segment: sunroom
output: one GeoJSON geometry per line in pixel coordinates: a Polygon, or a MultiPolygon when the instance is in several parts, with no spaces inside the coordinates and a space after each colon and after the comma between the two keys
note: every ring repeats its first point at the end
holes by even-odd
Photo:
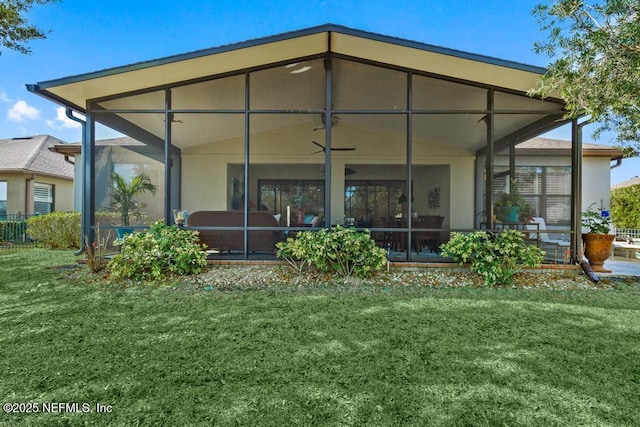
{"type": "Polygon", "coordinates": [[[160,218],[171,224],[181,215],[187,217],[186,226],[202,231],[213,258],[252,260],[272,257],[276,243],[302,230],[340,225],[369,229],[378,243],[388,249],[392,261],[443,262],[438,246],[447,240],[450,232],[515,227],[536,238],[525,219],[508,222],[496,217],[494,201],[520,179],[521,192],[531,185],[541,187],[543,177],[523,174],[532,164],[531,154],[520,155],[516,145],[560,126],[573,126],[572,154],[548,165],[561,175],[562,194],[530,195],[532,217],[550,216],[549,226],[562,233],[572,251],[576,249],[576,226],[579,215],[580,143],[578,123],[563,120],[563,100],[530,98],[526,93],[545,69],[332,25],[324,26],[27,86],[29,90],[86,116],[83,140],[83,232],[93,234],[100,212],[110,210],[114,171],[128,178],[145,171],[159,190],[155,197],[143,194],[144,209],[134,225],[144,227],[160,218]],[[130,137],[117,144],[96,144],[96,126],[106,126],[130,137]]]}

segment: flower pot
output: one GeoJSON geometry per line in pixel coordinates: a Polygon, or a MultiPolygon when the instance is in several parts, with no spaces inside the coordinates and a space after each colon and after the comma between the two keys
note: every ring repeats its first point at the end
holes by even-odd
{"type": "Polygon", "coordinates": [[[505,222],[517,222],[519,217],[519,213],[520,207],[518,206],[509,206],[505,208],[505,222]]]}
{"type": "Polygon", "coordinates": [[[125,235],[134,233],[135,231],[135,229],[134,228],[126,227],[118,227],[117,230],[117,234],[118,238],[123,238],[125,235]]]}
{"type": "Polygon", "coordinates": [[[297,223],[300,224],[304,224],[305,214],[305,209],[303,208],[298,208],[297,223]]]}
{"type": "Polygon", "coordinates": [[[582,237],[584,245],[584,254],[592,268],[594,272],[601,272],[610,273],[611,271],[603,268],[604,262],[610,257],[613,240],[615,239],[615,235],[609,234],[582,234],[582,237]]]}

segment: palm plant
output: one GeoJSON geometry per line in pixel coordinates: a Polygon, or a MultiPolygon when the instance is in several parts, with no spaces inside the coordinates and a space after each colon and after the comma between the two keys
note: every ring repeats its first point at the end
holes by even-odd
{"type": "Polygon", "coordinates": [[[114,185],[112,196],[113,196],[113,202],[112,207],[121,212],[122,226],[130,226],[130,216],[137,213],[142,206],[135,199],[136,196],[148,191],[155,196],[158,187],[152,183],[150,177],[143,172],[133,177],[130,183],[117,172],[113,172],[112,176],[114,185]]]}

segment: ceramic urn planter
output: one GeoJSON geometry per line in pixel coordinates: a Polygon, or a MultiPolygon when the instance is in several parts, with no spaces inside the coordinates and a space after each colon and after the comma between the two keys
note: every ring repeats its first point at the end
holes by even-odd
{"type": "Polygon", "coordinates": [[[610,257],[613,240],[615,239],[615,235],[611,234],[592,234],[582,234],[582,237],[584,245],[584,256],[588,259],[593,271],[596,272],[601,272],[608,273],[612,271],[604,269],[603,264],[610,257]]]}

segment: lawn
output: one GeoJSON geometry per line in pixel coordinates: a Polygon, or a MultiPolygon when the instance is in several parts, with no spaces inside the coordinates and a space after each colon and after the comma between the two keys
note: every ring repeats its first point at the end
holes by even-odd
{"type": "Polygon", "coordinates": [[[68,281],[63,270],[49,267],[74,262],[71,253],[38,249],[0,254],[0,401],[38,404],[39,414],[0,413],[0,425],[394,425],[640,425],[640,283],[626,282],[613,288],[596,290],[498,289],[363,286],[347,291],[345,287],[233,290],[209,290],[188,284],[162,288],[123,288],[68,281]],[[45,403],[79,403],[78,408],[57,407],[58,413],[42,413],[45,403]],[[81,409],[86,401],[93,413],[68,413],[65,409],[81,409]],[[97,403],[111,406],[111,412],[95,413],[97,403]]]}

